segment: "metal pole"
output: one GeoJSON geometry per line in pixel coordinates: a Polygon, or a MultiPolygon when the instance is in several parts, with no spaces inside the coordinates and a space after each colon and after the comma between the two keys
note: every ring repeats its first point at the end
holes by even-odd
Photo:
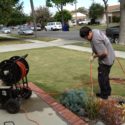
{"type": "Polygon", "coordinates": [[[75,11],[76,15],[75,19],[76,21],[76,26],[77,24],[77,0],[75,0],[75,11]]]}
{"type": "Polygon", "coordinates": [[[37,37],[37,33],[36,24],[36,18],[34,8],[33,0],[30,0],[31,7],[33,20],[34,29],[35,33],[35,37],[37,37]]]}
{"type": "Polygon", "coordinates": [[[94,3],[95,0],[92,0],[94,5],[95,1],[94,3]]]}

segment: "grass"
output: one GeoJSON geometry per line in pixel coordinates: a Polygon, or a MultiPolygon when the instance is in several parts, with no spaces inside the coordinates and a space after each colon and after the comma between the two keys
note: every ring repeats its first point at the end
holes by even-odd
{"type": "Polygon", "coordinates": [[[25,41],[13,38],[10,38],[0,37],[0,46],[3,45],[9,45],[16,44],[20,44],[31,43],[26,41],[25,41]]]}
{"type": "MultiPolygon", "coordinates": [[[[91,91],[90,77],[89,74],[90,65],[88,61],[90,54],[72,50],[62,49],[64,48],[52,47],[48,47],[50,48],[35,49],[19,51],[6,53],[0,53],[0,58],[1,62],[2,60],[10,58],[12,56],[19,55],[23,55],[27,53],[30,55],[27,58],[28,61],[30,66],[30,70],[28,76],[29,81],[31,81],[36,84],[43,88],[46,91],[51,94],[55,97],[55,93],[57,94],[56,96],[57,98],[59,93],[60,95],[64,90],[68,88],[70,89],[75,88],[79,88],[83,89],[88,93],[92,92],[91,91]]],[[[118,95],[125,96],[125,81],[121,84],[116,84],[116,83],[112,81],[112,91],[114,95],[118,95]]],[[[117,77],[124,78],[125,76],[116,61],[111,71],[111,76],[113,77],[117,77]]],[[[97,62],[96,60],[93,64],[93,69],[94,91],[98,91],[97,74],[97,62]]],[[[121,59],[120,60],[120,61],[124,67],[125,61],[125,60],[121,59]]]]}
{"type": "MultiPolygon", "coordinates": [[[[125,45],[116,44],[112,44],[112,45],[114,49],[114,50],[121,51],[125,51],[125,45]]],[[[86,47],[91,47],[89,43],[90,42],[84,41],[86,42],[81,42],[73,43],[73,45],[81,46],[86,47]]]]}
{"type": "MultiPolygon", "coordinates": [[[[84,25],[79,25],[70,27],[70,30],[79,30],[80,28],[84,26],[88,26],[93,29],[96,29],[105,30],[107,26],[105,24],[97,25],[88,25],[82,24],[84,25]]],[[[108,25],[110,26],[109,27],[115,26],[120,24],[116,23],[112,23],[108,25]]]]}
{"type": "Polygon", "coordinates": [[[21,39],[29,39],[34,38],[34,35],[22,35],[14,34],[10,34],[10,36],[21,39]]]}
{"type": "Polygon", "coordinates": [[[75,30],[79,30],[81,27],[86,26],[87,26],[93,29],[98,29],[102,30],[106,29],[106,25],[76,25],[78,26],[74,26],[70,28],[71,31],[75,30]]]}
{"type": "Polygon", "coordinates": [[[15,37],[21,39],[30,39],[42,41],[49,42],[55,40],[56,40],[56,38],[46,37],[39,37],[35,38],[34,35],[21,35],[15,34],[11,34],[12,37],[15,37]]]}
{"type": "Polygon", "coordinates": [[[50,41],[56,40],[56,38],[46,37],[40,37],[36,38],[32,38],[35,40],[38,40],[48,42],[52,42],[50,41]]]}

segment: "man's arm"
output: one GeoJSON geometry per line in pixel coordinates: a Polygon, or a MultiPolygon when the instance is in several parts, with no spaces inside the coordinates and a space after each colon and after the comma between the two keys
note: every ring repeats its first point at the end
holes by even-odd
{"type": "Polygon", "coordinates": [[[92,53],[92,55],[94,58],[98,58],[96,57],[101,58],[105,58],[108,54],[108,52],[106,48],[104,50],[100,52],[99,50],[97,53],[92,53]]]}

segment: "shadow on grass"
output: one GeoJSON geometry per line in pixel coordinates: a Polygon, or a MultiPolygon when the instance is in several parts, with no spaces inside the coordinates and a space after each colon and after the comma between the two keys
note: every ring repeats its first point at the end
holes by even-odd
{"type": "MultiPolygon", "coordinates": [[[[90,83],[90,75],[83,74],[77,77],[72,78],[75,80],[80,80],[82,84],[86,84],[85,85],[89,83],[90,83]]],[[[97,82],[97,79],[92,78],[92,80],[97,82]]]]}
{"type": "Polygon", "coordinates": [[[40,83],[36,82],[36,86],[37,85],[41,88],[47,93],[58,101],[60,96],[60,95],[63,93],[59,91],[52,88],[53,87],[47,86],[43,83],[40,83]]]}
{"type": "Polygon", "coordinates": [[[10,41],[16,41],[21,39],[15,38],[10,38],[0,37],[0,42],[10,42],[8,41],[12,42],[10,41]]]}

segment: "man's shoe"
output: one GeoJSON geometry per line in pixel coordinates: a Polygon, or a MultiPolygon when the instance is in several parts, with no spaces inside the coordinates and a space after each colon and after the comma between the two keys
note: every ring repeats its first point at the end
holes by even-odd
{"type": "Polygon", "coordinates": [[[103,99],[108,99],[108,95],[103,95],[100,93],[96,93],[96,96],[103,99]]]}
{"type": "Polygon", "coordinates": [[[108,99],[108,96],[107,95],[103,96],[105,95],[101,95],[101,98],[104,99],[108,99]]]}
{"type": "MultiPolygon", "coordinates": [[[[99,93],[96,93],[96,95],[97,97],[103,94],[99,93]]],[[[112,95],[110,94],[110,93],[106,95],[108,96],[112,95]]]]}
{"type": "Polygon", "coordinates": [[[101,93],[96,93],[96,96],[99,97],[101,96],[101,93]]]}

